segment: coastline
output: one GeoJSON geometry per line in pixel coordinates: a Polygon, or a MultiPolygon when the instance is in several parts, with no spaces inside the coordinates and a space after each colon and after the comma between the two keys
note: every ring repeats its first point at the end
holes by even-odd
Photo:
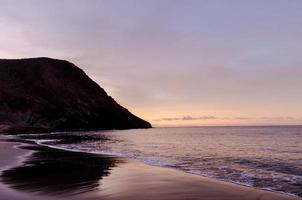
{"type": "Polygon", "coordinates": [[[0,187],[1,195],[0,199],[4,200],[9,198],[18,200],[25,199],[59,199],[68,196],[72,196],[72,199],[96,199],[98,198],[107,199],[201,199],[205,200],[209,199],[213,200],[226,199],[239,200],[243,199],[254,200],[259,199],[266,200],[298,199],[300,198],[282,194],[248,187],[183,172],[175,169],[152,166],[131,159],[119,158],[106,155],[94,155],[85,153],[54,149],[33,144],[26,144],[19,148],[17,142],[0,141],[1,155],[0,169],[2,170],[0,187]],[[69,176],[64,175],[68,169],[73,170],[73,167],[76,171],[69,176]],[[39,175],[43,176],[46,172],[50,173],[42,179],[39,175]],[[24,171],[28,175],[23,177],[24,171]],[[60,188],[55,186],[59,184],[60,188]]]}

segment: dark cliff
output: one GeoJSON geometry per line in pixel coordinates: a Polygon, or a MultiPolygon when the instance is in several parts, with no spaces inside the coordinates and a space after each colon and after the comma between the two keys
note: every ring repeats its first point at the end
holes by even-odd
{"type": "Polygon", "coordinates": [[[44,58],[31,58],[29,59],[0,59],[0,131],[18,131],[22,130],[34,131],[40,130],[57,131],[80,130],[109,129],[150,128],[150,124],[134,115],[114,101],[100,86],[93,81],[79,68],[67,61],[44,58]]]}

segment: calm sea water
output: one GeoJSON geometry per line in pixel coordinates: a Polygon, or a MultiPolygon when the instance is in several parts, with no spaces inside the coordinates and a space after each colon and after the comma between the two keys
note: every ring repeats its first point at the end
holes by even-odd
{"type": "Polygon", "coordinates": [[[142,130],[109,131],[87,132],[59,133],[54,133],[50,136],[41,135],[37,136],[19,136],[27,139],[32,139],[42,144],[53,145],[57,147],[68,149],[117,155],[136,159],[152,165],[175,168],[187,172],[245,185],[292,194],[302,197],[302,126],[268,126],[264,127],[209,127],[187,128],[158,128],[142,130]],[[73,136],[71,141],[69,136],[73,136]]]}

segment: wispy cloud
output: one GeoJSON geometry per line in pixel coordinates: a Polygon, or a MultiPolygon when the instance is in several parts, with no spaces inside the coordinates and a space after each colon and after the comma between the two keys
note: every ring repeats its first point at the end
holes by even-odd
{"type": "Polygon", "coordinates": [[[233,119],[242,120],[249,120],[251,118],[247,117],[236,117],[233,119]]]}
{"type": "Polygon", "coordinates": [[[217,119],[216,117],[212,116],[201,116],[195,117],[188,115],[182,117],[178,117],[164,118],[154,120],[156,121],[184,121],[189,120],[187,121],[194,120],[204,120],[217,119]]]}
{"type": "Polygon", "coordinates": [[[198,116],[184,115],[186,116],[178,117],[167,117],[153,120],[158,122],[162,121],[204,121],[209,120],[229,122],[234,122],[234,121],[247,123],[252,122],[262,122],[266,123],[275,122],[297,122],[302,120],[302,117],[283,116],[275,117],[229,117],[225,117],[205,116],[198,116]]]}
{"type": "Polygon", "coordinates": [[[269,117],[265,116],[267,117],[238,117],[230,118],[228,119],[243,120],[268,120],[279,121],[277,120],[281,121],[290,120],[288,121],[293,120],[301,120],[302,118],[302,117],[298,117],[286,116],[269,117]]]}

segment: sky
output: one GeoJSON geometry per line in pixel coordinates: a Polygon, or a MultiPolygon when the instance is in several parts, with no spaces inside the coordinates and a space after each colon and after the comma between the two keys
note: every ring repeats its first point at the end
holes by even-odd
{"type": "Polygon", "coordinates": [[[302,124],[302,0],[296,0],[42,0],[0,0],[0,58],[49,57],[68,60],[80,67],[118,102],[135,114],[149,121],[155,126],[243,125],[302,124]]]}

